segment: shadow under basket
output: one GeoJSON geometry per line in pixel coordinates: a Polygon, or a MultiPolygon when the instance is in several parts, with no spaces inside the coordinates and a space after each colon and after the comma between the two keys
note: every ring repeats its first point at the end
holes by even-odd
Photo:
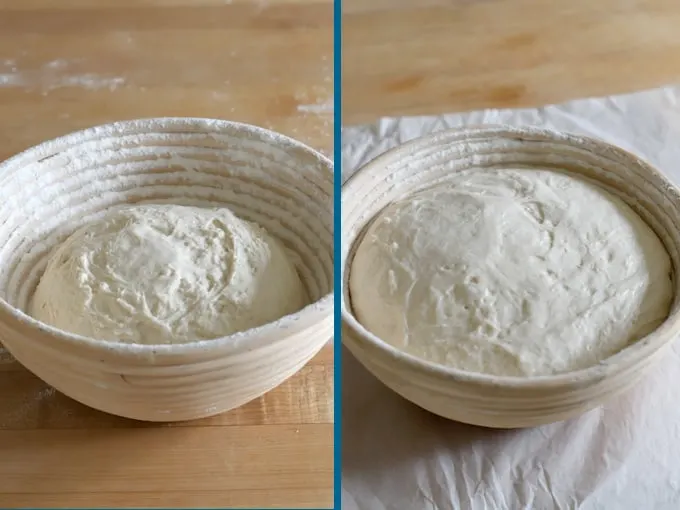
{"type": "Polygon", "coordinates": [[[342,296],[343,342],[357,359],[374,375],[392,390],[421,407],[443,417],[475,425],[498,428],[528,427],[563,420],[580,414],[599,405],[636,384],[680,330],[680,282],[680,196],[677,189],[659,172],[632,154],[598,140],[541,129],[489,126],[444,131],[407,143],[375,159],[352,176],[343,188],[342,233],[342,296]],[[348,282],[354,253],[366,228],[377,214],[390,203],[427,188],[445,183],[455,173],[463,170],[508,167],[554,169],[590,180],[622,198],[653,228],[665,246],[672,260],[674,297],[669,316],[655,331],[611,357],[590,368],[563,374],[528,378],[504,377],[468,372],[431,363],[400,351],[370,333],[353,315],[348,282]]]}
{"type": "Polygon", "coordinates": [[[47,383],[81,403],[112,414],[146,421],[172,421],[193,419],[218,414],[241,405],[276,387],[306,364],[333,335],[333,244],[332,217],[333,163],[315,151],[287,137],[249,125],[210,119],[169,118],[126,121],[93,128],[41,144],[0,164],[0,341],[19,362],[47,383]],[[228,207],[241,218],[258,223],[286,245],[312,303],[279,321],[223,338],[178,345],[141,345],[99,341],[65,333],[39,323],[26,314],[28,303],[46,265],[49,252],[75,230],[114,209],[136,203],[228,207]]]}

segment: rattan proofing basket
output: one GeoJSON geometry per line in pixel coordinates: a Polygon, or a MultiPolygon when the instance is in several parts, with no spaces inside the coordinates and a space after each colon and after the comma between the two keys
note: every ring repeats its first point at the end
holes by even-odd
{"type": "Polygon", "coordinates": [[[408,400],[434,413],[453,420],[489,427],[502,428],[526,427],[558,421],[583,413],[636,384],[675,336],[680,328],[680,282],[680,196],[677,189],[655,169],[632,154],[598,140],[540,129],[493,126],[440,132],[403,145],[380,156],[356,172],[343,187],[342,234],[342,296],[343,342],[358,360],[383,383],[408,400]],[[503,168],[508,166],[521,167],[555,168],[590,179],[619,196],[635,209],[659,235],[670,255],[673,267],[674,299],[669,317],[656,331],[592,368],[564,374],[531,378],[503,377],[466,372],[430,363],[399,351],[367,331],[353,316],[348,281],[353,255],[368,224],[388,204],[422,189],[446,182],[452,173],[465,169],[503,168]]]}
{"type": "Polygon", "coordinates": [[[151,421],[187,420],[217,414],[241,405],[267,392],[295,373],[331,338],[333,329],[333,302],[332,163],[320,154],[294,140],[257,127],[220,120],[169,118],[120,122],[93,128],[49,141],[16,156],[0,165],[0,341],[24,366],[63,393],[91,407],[125,417],[151,421]],[[77,228],[109,210],[133,203],[168,203],[201,206],[227,206],[243,219],[257,222],[282,241],[291,254],[313,304],[273,323],[224,338],[181,345],[126,345],[74,336],[44,325],[25,314],[29,300],[44,269],[49,251],[77,228]]]}

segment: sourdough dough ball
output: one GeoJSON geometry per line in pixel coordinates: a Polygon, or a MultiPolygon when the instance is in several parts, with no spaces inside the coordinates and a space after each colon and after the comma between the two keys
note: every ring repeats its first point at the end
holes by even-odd
{"type": "Polygon", "coordinates": [[[536,170],[478,170],[457,174],[450,183],[421,192],[386,208],[368,228],[352,263],[349,285],[353,309],[359,321],[372,333],[401,350],[430,361],[472,372],[512,376],[533,376],[555,374],[589,367],[612,355],[654,330],[668,315],[672,297],[671,264],[665,248],[650,227],[623,201],[589,182],[557,172],[536,170]]]}
{"type": "Polygon", "coordinates": [[[30,312],[36,319],[65,331],[100,340],[145,344],[177,344],[217,338],[266,324],[301,309],[306,303],[306,296],[297,272],[281,244],[258,226],[240,219],[226,208],[210,209],[169,205],[146,205],[121,209],[77,230],[52,254],[32,300],[30,312]]]}

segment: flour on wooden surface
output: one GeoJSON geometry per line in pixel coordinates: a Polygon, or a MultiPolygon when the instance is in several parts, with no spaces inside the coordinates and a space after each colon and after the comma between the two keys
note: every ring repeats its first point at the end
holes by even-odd
{"type": "Polygon", "coordinates": [[[27,90],[39,90],[44,93],[63,88],[79,88],[87,90],[94,90],[107,89],[112,91],[126,84],[126,78],[122,76],[115,76],[91,72],[82,72],[84,59],[55,59],[38,66],[22,66],[19,60],[11,58],[0,60],[0,88],[19,88],[27,90]]]}
{"type": "Polygon", "coordinates": [[[0,429],[24,429],[37,422],[41,413],[41,407],[43,406],[56,395],[56,391],[52,386],[47,386],[35,392],[29,392],[21,397],[21,403],[16,407],[5,409],[0,411],[0,429]]]}
{"type": "Polygon", "coordinates": [[[324,113],[333,114],[334,112],[334,104],[332,99],[319,103],[303,104],[298,105],[297,110],[300,112],[307,113],[326,114],[324,113]]]}

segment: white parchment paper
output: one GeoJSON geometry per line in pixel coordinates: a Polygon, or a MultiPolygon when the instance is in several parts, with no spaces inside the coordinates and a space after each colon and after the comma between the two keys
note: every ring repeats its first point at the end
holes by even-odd
{"type": "MultiPolygon", "coordinates": [[[[680,510],[680,346],[677,341],[651,375],[629,393],[574,420],[526,430],[496,431],[451,422],[427,413],[388,390],[362,367],[345,349],[343,353],[342,419],[343,423],[342,484],[343,510],[458,510],[550,510],[554,509],[611,510],[680,510]]],[[[537,109],[490,110],[433,117],[385,118],[374,124],[343,129],[343,177],[391,147],[434,131],[473,124],[492,123],[541,126],[599,137],[642,156],[680,185],[680,87],[669,87],[629,95],[581,100],[537,109]]]]}

